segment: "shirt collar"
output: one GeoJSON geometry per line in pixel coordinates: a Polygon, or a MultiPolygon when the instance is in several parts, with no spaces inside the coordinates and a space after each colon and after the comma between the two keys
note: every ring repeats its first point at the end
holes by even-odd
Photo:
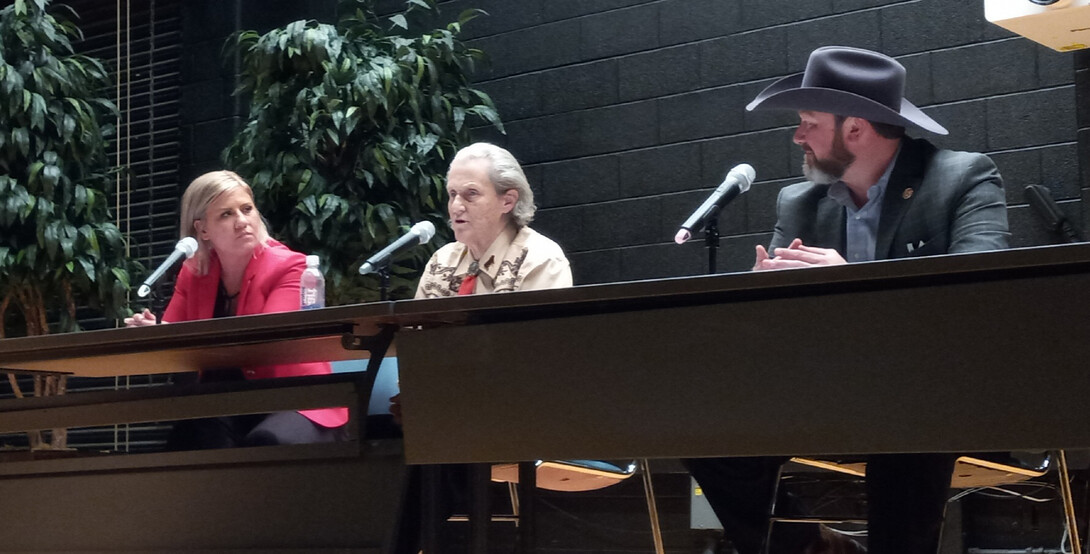
{"type": "MultiPolygon", "coordinates": [[[[508,223],[478,261],[478,271],[493,279],[496,277],[503,258],[519,231],[514,223],[508,223]]],[[[465,248],[462,258],[455,273],[457,275],[468,273],[470,265],[473,261],[468,248],[465,248]]]]}
{"type": "Polygon", "coordinates": [[[830,186],[828,195],[844,207],[848,209],[849,213],[865,210],[881,203],[891,175],[892,171],[900,152],[900,145],[899,145],[885,170],[876,183],[867,189],[867,202],[861,207],[857,207],[851,197],[850,191],[845,183],[838,181],[830,186]]]}

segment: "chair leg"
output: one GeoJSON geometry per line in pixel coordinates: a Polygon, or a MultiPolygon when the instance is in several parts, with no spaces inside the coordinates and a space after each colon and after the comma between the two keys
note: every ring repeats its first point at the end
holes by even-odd
{"type": "Polygon", "coordinates": [[[652,529],[653,540],[656,554],[664,554],[664,548],[662,539],[661,530],[649,466],[647,459],[639,459],[641,473],[643,477],[644,491],[647,502],[650,521],[652,529]]]}
{"type": "Polygon", "coordinates": [[[470,552],[477,554],[487,554],[488,548],[488,533],[491,517],[491,512],[489,500],[489,489],[491,465],[485,464],[471,464],[469,472],[470,532],[470,552]]]}
{"type": "Polygon", "coordinates": [[[1072,546],[1072,552],[1077,553],[1082,553],[1081,546],[1074,507],[1067,462],[1064,450],[1058,450],[1057,455],[1059,470],[1060,489],[1063,501],[1067,528],[1072,546]]]}
{"type": "Polygon", "coordinates": [[[531,554],[536,551],[536,464],[532,462],[520,462],[518,466],[519,481],[517,487],[519,503],[518,530],[518,554],[531,554]]]}
{"type": "Polygon", "coordinates": [[[776,521],[776,508],[780,485],[783,477],[783,465],[781,465],[777,471],[772,487],[769,503],[768,516],[769,514],[766,530],[766,535],[760,551],[764,554],[768,554],[770,551],[771,540],[773,532],[773,528],[776,521]]]}
{"type": "Polygon", "coordinates": [[[515,518],[516,527],[519,523],[518,520],[520,513],[518,487],[517,483],[508,481],[507,483],[512,513],[515,518]]]}
{"type": "Polygon", "coordinates": [[[441,475],[440,467],[435,465],[420,466],[421,482],[421,530],[420,546],[424,553],[429,554],[440,552],[440,536],[441,518],[439,505],[440,501],[441,475]]]}

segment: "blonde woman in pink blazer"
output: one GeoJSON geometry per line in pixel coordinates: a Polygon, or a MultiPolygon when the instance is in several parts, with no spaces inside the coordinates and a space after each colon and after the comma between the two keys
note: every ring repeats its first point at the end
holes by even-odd
{"type": "MultiPolygon", "coordinates": [[[[162,319],[166,323],[297,310],[299,306],[299,280],[305,266],[305,256],[270,238],[254,202],[252,190],[242,178],[230,171],[215,171],[200,176],[190,184],[182,198],[181,237],[195,237],[199,244],[198,252],[183,265],[177,278],[174,293],[162,319]]],[[[327,442],[345,439],[344,426],[348,419],[347,407],[333,408],[183,421],[176,426],[169,441],[172,447],[180,449],[229,447],[235,446],[327,442]]],[[[255,379],[332,373],[327,362],[248,367],[200,372],[200,381],[255,379]]],[[[146,309],[125,320],[127,326],[155,325],[155,315],[146,309]]]]}

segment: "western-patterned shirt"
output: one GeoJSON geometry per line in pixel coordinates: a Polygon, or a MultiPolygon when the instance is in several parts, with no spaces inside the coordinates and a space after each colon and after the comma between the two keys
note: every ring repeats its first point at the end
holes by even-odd
{"type": "MultiPolygon", "coordinates": [[[[481,294],[567,287],[573,285],[569,262],[558,244],[528,227],[517,228],[514,224],[508,224],[477,262],[478,268],[477,281],[474,293],[481,294]]],[[[428,262],[416,292],[415,298],[431,298],[457,295],[459,287],[469,272],[473,261],[466,246],[458,242],[452,242],[439,249],[428,262]]]]}

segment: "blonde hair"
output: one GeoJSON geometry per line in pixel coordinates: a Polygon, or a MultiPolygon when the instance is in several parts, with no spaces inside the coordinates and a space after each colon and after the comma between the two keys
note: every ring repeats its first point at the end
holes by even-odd
{"type": "MultiPolygon", "coordinates": [[[[195,226],[196,221],[203,220],[210,204],[223,193],[242,186],[253,201],[254,196],[251,187],[238,175],[231,171],[221,170],[206,173],[193,180],[186,189],[181,200],[180,238],[191,237],[197,238],[199,247],[194,259],[188,262],[199,276],[207,273],[210,253],[212,249],[211,244],[199,239],[195,226]]],[[[265,224],[258,210],[257,238],[260,244],[266,245],[270,238],[265,224]]]]}
{"type": "Polygon", "coordinates": [[[518,199],[511,213],[514,223],[520,228],[526,226],[532,221],[536,208],[534,204],[533,192],[521,167],[513,155],[506,149],[489,143],[479,142],[465,147],[458,151],[452,160],[451,165],[459,161],[471,159],[486,159],[490,162],[489,171],[489,178],[496,190],[497,194],[501,195],[512,188],[518,192],[518,199]]]}

